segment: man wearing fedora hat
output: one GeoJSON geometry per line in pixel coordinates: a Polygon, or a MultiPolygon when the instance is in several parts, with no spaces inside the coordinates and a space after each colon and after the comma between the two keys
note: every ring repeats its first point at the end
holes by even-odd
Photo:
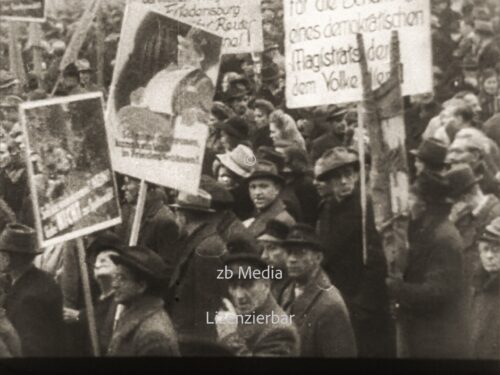
{"type": "Polygon", "coordinates": [[[212,221],[215,211],[211,206],[212,197],[206,190],[200,189],[196,195],[180,192],[177,198],[176,204],[171,205],[175,210],[181,234],[177,244],[172,275],[169,282],[166,298],[168,311],[179,335],[199,335],[213,340],[217,337],[214,325],[207,325],[205,321],[205,314],[209,312],[214,313],[219,307],[221,299],[227,291],[224,281],[217,279],[217,270],[222,268],[222,257],[226,251],[225,243],[217,232],[217,228],[212,221]]]}
{"type": "Polygon", "coordinates": [[[96,84],[92,82],[92,74],[94,71],[91,66],[87,59],[78,59],[75,64],[78,70],[80,82],[80,84],[86,91],[91,92],[102,90],[96,84]]]}
{"type": "Polygon", "coordinates": [[[411,206],[420,205],[422,209],[412,210],[409,232],[409,252],[406,269],[404,270],[403,279],[387,278],[388,293],[398,303],[403,332],[406,336],[409,358],[467,358],[469,354],[466,324],[465,291],[463,272],[463,242],[457,230],[448,218],[452,204],[449,199],[451,190],[447,177],[425,170],[417,178],[415,190],[415,199],[411,206]]]}
{"type": "Polygon", "coordinates": [[[288,281],[286,266],[286,251],[283,245],[283,242],[286,238],[289,232],[290,228],[286,223],[275,219],[272,219],[266,223],[266,228],[263,234],[257,238],[258,243],[262,251],[261,258],[268,264],[277,269],[282,271],[283,277],[279,279],[272,279],[271,291],[277,301],[288,281]]]}
{"type": "Polygon", "coordinates": [[[251,175],[256,163],[256,158],[251,148],[245,145],[241,144],[234,149],[224,154],[220,154],[216,155],[217,162],[214,166],[214,175],[219,183],[225,186],[230,192],[235,202],[238,202],[233,207],[233,211],[240,220],[246,220],[252,215],[253,209],[253,204],[250,198],[249,193],[245,179],[251,175]]]}
{"type": "Polygon", "coordinates": [[[457,228],[464,242],[464,273],[467,284],[471,281],[472,274],[479,265],[479,258],[477,250],[478,241],[486,226],[495,218],[500,216],[500,200],[492,194],[484,194],[479,184],[480,178],[476,177],[470,167],[464,163],[453,167],[447,174],[452,190],[451,197],[454,202],[454,209],[450,215],[450,219],[457,228]]]}
{"type": "Polygon", "coordinates": [[[36,255],[42,253],[36,242],[36,232],[31,228],[21,224],[9,223],[0,236],[0,272],[8,276],[10,285],[8,289],[5,304],[6,314],[19,335],[21,342],[23,356],[30,357],[58,357],[62,355],[63,336],[63,316],[62,297],[60,289],[49,274],[36,268],[32,262],[36,255]]]}
{"type": "Polygon", "coordinates": [[[234,149],[238,144],[249,143],[250,131],[249,125],[247,121],[242,117],[234,116],[222,122],[216,123],[215,126],[220,132],[220,141],[225,151],[228,152],[234,149]]]}
{"type": "Polygon", "coordinates": [[[257,239],[265,230],[267,222],[272,219],[276,219],[284,222],[289,225],[293,225],[296,222],[286,209],[285,205],[280,197],[280,193],[284,185],[284,180],[278,173],[276,166],[271,162],[262,159],[257,161],[256,167],[251,175],[247,178],[249,193],[255,209],[253,217],[244,221],[244,224],[257,239]]]}
{"type": "Polygon", "coordinates": [[[295,320],[301,339],[301,356],[305,357],[340,358],[355,357],[357,352],[354,334],[351,324],[348,310],[340,293],[336,287],[332,285],[328,277],[321,267],[323,256],[323,249],[313,227],[306,224],[296,224],[291,229],[289,234],[283,244],[287,252],[287,259],[286,264],[290,281],[280,297],[279,303],[286,311],[295,316],[295,320]]]}
{"type": "Polygon", "coordinates": [[[432,138],[424,139],[416,150],[411,150],[409,153],[415,157],[415,161],[414,163],[415,167],[416,175],[420,174],[425,167],[431,170],[436,172],[440,172],[444,169],[446,156],[447,152],[447,147],[445,143],[438,139],[432,138]]]}
{"type": "Polygon", "coordinates": [[[159,256],[147,247],[134,246],[125,248],[119,253],[115,253],[110,255],[116,267],[112,280],[113,296],[116,303],[122,304],[124,308],[117,321],[107,352],[108,356],[132,357],[147,356],[179,356],[179,351],[176,332],[168,315],[164,310],[161,295],[163,285],[168,276],[165,264],[159,256]]]}
{"type": "Polygon", "coordinates": [[[271,292],[272,277],[280,277],[277,273],[264,276],[264,273],[269,267],[252,248],[252,244],[241,238],[234,238],[228,245],[229,254],[224,257],[224,264],[227,275],[228,289],[230,298],[222,300],[226,308],[218,311],[216,315],[207,315],[207,322],[216,325],[219,341],[231,349],[237,356],[254,357],[293,357],[299,355],[300,341],[292,316],[283,311],[276,301],[271,292]]]}
{"type": "Polygon", "coordinates": [[[360,357],[393,357],[394,344],[392,336],[389,308],[384,281],[386,274],[386,263],[379,236],[375,226],[372,205],[368,200],[366,215],[366,226],[363,230],[361,199],[359,191],[359,162],[357,153],[344,147],[336,147],[323,154],[323,165],[316,177],[317,180],[324,181],[329,192],[321,203],[318,210],[317,233],[325,249],[324,269],[333,284],[340,290],[351,315],[351,320],[356,336],[358,352],[360,357]],[[366,230],[366,264],[363,260],[363,231],[366,230]]]}
{"type": "Polygon", "coordinates": [[[488,224],[479,240],[479,249],[480,265],[474,275],[474,281],[471,291],[470,318],[472,353],[472,358],[477,359],[491,359],[500,360],[500,219],[498,216],[488,224]]]}

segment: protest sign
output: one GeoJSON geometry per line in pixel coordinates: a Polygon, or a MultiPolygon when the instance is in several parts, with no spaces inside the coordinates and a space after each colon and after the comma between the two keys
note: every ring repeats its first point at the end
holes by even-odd
{"type": "Polygon", "coordinates": [[[46,8],[45,4],[45,0],[0,0],[0,19],[15,21],[44,22],[46,18],[45,13],[46,8]]]}
{"type": "Polygon", "coordinates": [[[210,32],[174,19],[139,3],[131,3],[126,8],[108,104],[107,123],[112,153],[113,166],[116,171],[160,185],[195,193],[198,188],[208,129],[206,125],[210,113],[219,67],[222,38],[210,32]]]}
{"type": "Polygon", "coordinates": [[[200,26],[212,31],[215,33],[223,36],[222,45],[222,50],[224,54],[259,52],[263,52],[263,43],[262,16],[260,6],[260,0],[248,0],[244,1],[238,0],[133,0],[133,2],[138,2],[146,4],[171,17],[185,21],[191,24],[200,26]]]}
{"type": "Polygon", "coordinates": [[[91,93],[22,103],[20,107],[21,121],[26,135],[27,165],[36,226],[40,246],[49,246],[95,232],[120,223],[121,215],[117,197],[117,191],[111,164],[105,129],[102,92],[91,93]]]}
{"type": "Polygon", "coordinates": [[[285,29],[286,87],[287,108],[292,108],[362,101],[361,73],[359,66],[359,51],[356,41],[356,33],[362,33],[365,39],[365,49],[374,89],[388,78],[390,69],[390,35],[392,30],[398,31],[401,44],[402,80],[402,95],[415,95],[432,91],[432,66],[429,0],[284,0],[285,29]]]}

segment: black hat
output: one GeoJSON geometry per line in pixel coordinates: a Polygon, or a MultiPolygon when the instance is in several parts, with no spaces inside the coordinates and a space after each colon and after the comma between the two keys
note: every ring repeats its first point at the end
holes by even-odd
{"type": "Polygon", "coordinates": [[[279,172],[281,172],[285,166],[285,156],[281,153],[275,150],[273,147],[269,146],[260,146],[257,150],[256,154],[257,158],[267,160],[275,164],[278,169],[279,172]]]}
{"type": "Polygon", "coordinates": [[[241,140],[249,139],[249,132],[250,132],[248,123],[241,117],[236,116],[228,119],[223,122],[215,124],[216,128],[220,129],[228,134],[241,140]]]}
{"type": "Polygon", "coordinates": [[[247,95],[248,95],[248,89],[242,82],[238,82],[236,83],[231,83],[228,88],[224,96],[225,96],[225,101],[232,101],[230,100],[241,98],[247,95]]]}
{"type": "Polygon", "coordinates": [[[248,264],[258,269],[266,269],[268,265],[263,259],[261,259],[259,250],[254,242],[242,235],[234,235],[228,242],[226,246],[228,251],[228,253],[223,257],[223,261],[225,265],[230,265],[236,263],[241,263],[248,264]]]}
{"type": "Polygon", "coordinates": [[[108,250],[114,250],[118,252],[122,252],[124,245],[122,240],[119,236],[114,233],[109,231],[106,231],[101,233],[91,242],[86,251],[88,255],[94,257],[98,255],[101,251],[108,250]]]}
{"type": "Polygon", "coordinates": [[[79,78],[79,72],[77,67],[74,63],[70,63],[64,68],[63,72],[63,76],[66,77],[74,77],[79,78]]]}
{"type": "Polygon", "coordinates": [[[431,138],[429,139],[424,139],[420,145],[417,150],[411,150],[410,153],[430,165],[437,166],[442,166],[445,160],[447,152],[447,146],[442,141],[438,139],[431,138]]]}
{"type": "Polygon", "coordinates": [[[248,183],[253,180],[262,178],[269,179],[283,186],[284,182],[283,177],[279,175],[278,170],[275,164],[267,160],[263,159],[258,159],[254,170],[250,176],[246,179],[248,183]]]}
{"type": "Polygon", "coordinates": [[[320,181],[324,181],[328,179],[332,174],[332,172],[342,167],[349,165],[356,165],[359,161],[357,153],[345,147],[341,146],[337,146],[324,152],[322,156],[323,162],[323,169],[321,173],[322,174],[318,174],[317,179],[320,181]]]}
{"type": "Polygon", "coordinates": [[[216,101],[212,103],[211,113],[220,121],[223,121],[229,118],[233,115],[234,115],[231,109],[227,106],[224,103],[216,101]]]}
{"type": "Polygon", "coordinates": [[[132,269],[133,269],[146,276],[153,281],[162,281],[167,279],[169,275],[167,273],[167,267],[162,258],[152,250],[146,247],[140,246],[123,247],[123,251],[118,254],[111,254],[110,257],[118,264],[122,264],[132,269]]]}
{"type": "Polygon", "coordinates": [[[304,246],[309,248],[312,250],[323,252],[323,248],[317,236],[313,227],[307,224],[302,223],[298,223],[291,228],[289,233],[286,239],[283,243],[287,248],[299,246],[304,247],[304,246]]]}
{"type": "Polygon", "coordinates": [[[279,78],[280,76],[280,71],[278,65],[274,63],[270,63],[262,67],[262,69],[261,73],[262,77],[261,78],[262,82],[266,82],[274,80],[279,78]]]}
{"type": "Polygon", "coordinates": [[[329,121],[341,121],[348,112],[347,108],[339,107],[331,107],[326,115],[325,119],[329,121]]]}
{"type": "Polygon", "coordinates": [[[213,209],[216,205],[230,206],[234,203],[234,199],[232,194],[228,190],[225,186],[218,182],[213,178],[207,175],[201,175],[200,187],[211,195],[212,199],[211,201],[213,209]]]}
{"type": "Polygon", "coordinates": [[[14,223],[8,223],[0,235],[0,251],[27,254],[38,254],[44,252],[37,245],[36,231],[30,227],[22,224],[14,223]]]}
{"type": "Polygon", "coordinates": [[[290,231],[290,227],[285,223],[279,220],[275,219],[271,219],[266,223],[266,227],[263,234],[257,238],[257,240],[270,242],[281,243],[286,239],[290,231]]]}
{"type": "Polygon", "coordinates": [[[415,186],[416,192],[423,200],[429,203],[452,203],[449,199],[451,191],[449,180],[445,176],[427,169],[424,169],[417,177],[415,186]]]}
{"type": "Polygon", "coordinates": [[[473,171],[469,165],[465,164],[458,164],[451,168],[445,175],[449,182],[451,190],[450,196],[457,198],[470,189],[474,185],[478,183],[481,179],[481,177],[476,177],[473,171]]]}
{"type": "Polygon", "coordinates": [[[498,218],[493,219],[486,227],[484,231],[479,239],[481,241],[497,243],[500,243],[500,218],[496,217],[498,218]]]}

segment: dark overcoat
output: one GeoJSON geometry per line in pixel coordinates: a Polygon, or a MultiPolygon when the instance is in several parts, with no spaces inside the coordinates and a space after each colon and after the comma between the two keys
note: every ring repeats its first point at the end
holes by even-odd
{"type": "Polygon", "coordinates": [[[347,308],[339,291],[332,284],[324,272],[320,270],[315,277],[311,279],[300,296],[294,299],[294,283],[289,284],[282,294],[280,304],[291,314],[298,329],[301,340],[301,357],[341,358],[355,357],[357,353],[356,343],[347,308]]]}
{"type": "Polygon", "coordinates": [[[160,298],[149,296],[143,296],[125,309],[118,320],[111,339],[107,353],[108,356],[132,357],[149,356],[159,356],[166,357],[179,356],[179,352],[177,336],[170,319],[163,307],[163,302],[160,298]]]}
{"type": "Polygon", "coordinates": [[[278,198],[268,207],[262,211],[258,213],[256,213],[254,217],[244,222],[247,227],[252,235],[256,238],[260,236],[265,232],[267,223],[271,220],[274,219],[281,221],[290,226],[295,224],[294,218],[290,215],[286,209],[285,205],[282,200],[278,198]],[[246,223],[250,223],[249,225],[246,223]]]}
{"type": "Polygon", "coordinates": [[[218,234],[214,225],[206,222],[197,227],[191,234],[181,239],[177,247],[178,252],[175,260],[173,273],[169,283],[168,293],[166,297],[167,305],[167,310],[179,335],[201,337],[215,340],[217,335],[215,326],[207,324],[207,313],[213,316],[222,304],[222,298],[227,297],[227,286],[225,280],[218,280],[218,270],[223,268],[222,256],[227,252],[224,243],[218,234]]]}
{"type": "Polygon", "coordinates": [[[16,330],[21,341],[23,356],[28,357],[60,357],[63,353],[63,319],[62,296],[60,288],[49,274],[36,268],[32,265],[12,286],[6,295],[5,308],[8,318],[16,330]]]}
{"type": "Polygon", "coordinates": [[[462,258],[463,242],[458,232],[448,219],[448,209],[436,204],[429,208],[420,220],[411,222],[409,232],[410,250],[407,268],[404,275],[404,281],[396,289],[394,293],[401,306],[401,315],[403,322],[403,330],[407,337],[410,358],[464,358],[468,356],[465,301],[465,291],[462,258]]]}

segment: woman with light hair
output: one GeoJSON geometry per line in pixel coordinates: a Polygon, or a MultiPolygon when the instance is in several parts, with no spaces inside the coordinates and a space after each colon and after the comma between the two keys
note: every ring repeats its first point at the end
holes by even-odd
{"type": "Polygon", "coordinates": [[[306,147],[304,139],[298,129],[294,119],[292,117],[281,110],[274,110],[269,117],[270,129],[270,135],[274,146],[277,150],[282,149],[288,146],[296,146],[306,151],[306,147]]]}

